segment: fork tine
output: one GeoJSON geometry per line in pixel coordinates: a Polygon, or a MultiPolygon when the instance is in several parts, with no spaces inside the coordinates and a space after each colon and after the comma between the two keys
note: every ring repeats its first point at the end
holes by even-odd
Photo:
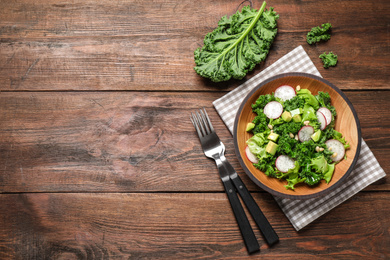
{"type": "Polygon", "coordinates": [[[206,135],[211,134],[212,131],[211,131],[209,122],[208,121],[206,117],[204,111],[205,113],[204,107],[202,111],[202,109],[200,109],[200,114],[203,124],[205,128],[206,134],[208,134],[206,135]]]}
{"type": "Polygon", "coordinates": [[[194,126],[196,130],[199,137],[200,139],[203,136],[201,130],[200,132],[200,128],[199,128],[196,116],[191,112],[191,114],[190,119],[194,126]]]}
{"type": "Polygon", "coordinates": [[[206,111],[205,108],[203,108],[204,114],[208,124],[208,126],[210,130],[210,132],[215,132],[212,124],[206,111]]]}
{"type": "Polygon", "coordinates": [[[199,138],[203,137],[212,133],[215,132],[211,122],[205,108],[204,108],[197,111],[191,114],[190,119],[196,130],[198,134],[199,138]]]}
{"type": "Polygon", "coordinates": [[[203,136],[207,135],[207,128],[206,130],[205,125],[203,120],[200,114],[198,113],[200,112],[196,112],[196,115],[197,121],[200,127],[201,131],[203,135],[203,136]]]}

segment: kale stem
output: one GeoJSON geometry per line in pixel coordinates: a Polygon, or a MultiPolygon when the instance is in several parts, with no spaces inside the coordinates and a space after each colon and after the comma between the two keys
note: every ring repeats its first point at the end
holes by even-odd
{"type": "Polygon", "coordinates": [[[232,49],[246,37],[253,28],[261,16],[265,8],[266,4],[266,2],[264,1],[256,16],[248,27],[240,37],[241,38],[237,39],[235,43],[229,47],[223,52],[222,51],[221,55],[225,55],[227,53],[232,49]]]}

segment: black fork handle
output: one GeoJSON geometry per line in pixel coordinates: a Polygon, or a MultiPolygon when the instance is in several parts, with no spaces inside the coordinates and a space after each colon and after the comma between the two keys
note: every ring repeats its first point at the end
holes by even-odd
{"type": "Polygon", "coordinates": [[[278,236],[271,225],[246,187],[237,173],[225,157],[223,162],[229,173],[229,176],[245,204],[248,210],[252,216],[261,232],[265,240],[268,245],[272,245],[279,241],[279,237],[278,236]]]}
{"type": "Polygon", "coordinates": [[[246,247],[249,254],[259,251],[260,247],[255,235],[246,215],[244,210],[238,197],[235,189],[229,177],[227,180],[223,180],[223,182],[230,204],[235,216],[238,225],[246,247]]]}
{"type": "MultiPolygon", "coordinates": [[[[233,183],[229,176],[229,170],[225,166],[220,158],[215,158],[215,160],[219,173],[221,179],[223,184],[232,209],[241,233],[245,245],[249,254],[253,253],[260,250],[260,247],[252,228],[246,215],[242,205],[240,201],[233,183]]],[[[222,154],[222,158],[224,157],[222,154]]]]}
{"type": "Polygon", "coordinates": [[[230,177],[231,178],[247,208],[254,219],[258,227],[263,235],[265,240],[268,245],[272,245],[279,241],[279,237],[278,236],[265,216],[243,183],[240,177],[239,177],[237,173],[230,177]]]}

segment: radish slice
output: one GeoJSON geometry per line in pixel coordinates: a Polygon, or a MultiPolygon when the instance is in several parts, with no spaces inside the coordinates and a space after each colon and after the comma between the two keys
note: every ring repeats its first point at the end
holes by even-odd
{"type": "Polygon", "coordinates": [[[253,163],[257,163],[259,162],[257,157],[250,151],[249,146],[247,146],[245,150],[246,157],[249,158],[247,159],[253,163]]]}
{"type": "Polygon", "coordinates": [[[283,111],[283,107],[282,104],[276,101],[271,101],[264,107],[264,111],[263,111],[266,116],[271,119],[276,119],[280,117],[283,111]]]}
{"type": "Polygon", "coordinates": [[[332,119],[332,115],[331,111],[327,108],[326,107],[322,107],[317,110],[322,113],[325,117],[327,125],[329,125],[331,123],[332,119]]]}
{"type": "Polygon", "coordinates": [[[316,114],[318,121],[320,124],[320,130],[324,130],[325,129],[327,125],[327,121],[325,115],[319,111],[317,111],[316,114]]]}
{"type": "Polygon", "coordinates": [[[331,139],[325,142],[325,143],[327,146],[328,150],[332,151],[334,153],[331,157],[332,160],[336,162],[337,162],[344,158],[345,153],[345,149],[343,144],[339,141],[334,139],[331,139]]]}
{"type": "Polygon", "coordinates": [[[285,173],[288,172],[289,169],[293,169],[295,166],[295,161],[288,156],[286,155],[281,155],[276,159],[275,164],[276,168],[281,172],[285,173]]]}
{"type": "Polygon", "coordinates": [[[275,90],[274,95],[275,97],[279,98],[284,101],[292,99],[295,95],[296,97],[296,93],[294,89],[294,88],[288,85],[282,85],[275,90]]]}
{"type": "Polygon", "coordinates": [[[311,139],[311,135],[315,134],[314,133],[314,129],[313,127],[308,125],[309,126],[304,126],[300,129],[298,133],[298,137],[301,142],[303,142],[307,141],[311,139]]]}

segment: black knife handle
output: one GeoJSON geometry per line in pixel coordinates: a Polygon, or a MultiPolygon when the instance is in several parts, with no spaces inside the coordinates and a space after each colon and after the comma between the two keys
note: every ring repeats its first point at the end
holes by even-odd
{"type": "Polygon", "coordinates": [[[278,236],[265,216],[255,201],[237,173],[234,170],[234,174],[230,174],[230,177],[240,195],[246,206],[248,210],[254,219],[258,227],[262,233],[268,245],[272,245],[279,241],[279,237],[278,236]]]}
{"type": "Polygon", "coordinates": [[[222,180],[230,203],[236,219],[238,225],[246,247],[249,254],[253,253],[260,250],[260,247],[255,235],[246,215],[244,210],[238,197],[235,189],[230,179],[222,180]]]}

